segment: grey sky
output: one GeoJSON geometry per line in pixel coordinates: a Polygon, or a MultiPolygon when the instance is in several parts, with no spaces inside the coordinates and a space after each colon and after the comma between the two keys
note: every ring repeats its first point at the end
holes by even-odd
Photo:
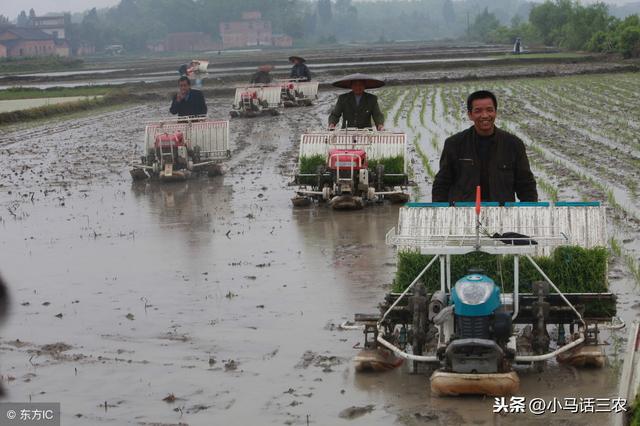
{"type": "MultiPolygon", "coordinates": [[[[74,12],[80,12],[95,7],[101,8],[118,4],[120,0],[28,0],[21,2],[13,0],[2,0],[0,3],[0,14],[7,16],[13,21],[22,9],[26,11],[33,7],[38,15],[42,15],[51,12],[61,12],[65,11],[74,12]]],[[[605,0],[606,3],[621,5],[639,0],[605,0]]],[[[583,4],[593,3],[599,0],[582,0],[583,4]]],[[[358,2],[364,0],[354,0],[358,2]]],[[[536,0],[539,2],[543,0],[536,0]]]]}
{"type": "Polygon", "coordinates": [[[41,15],[51,12],[60,12],[64,11],[73,12],[80,12],[95,7],[103,7],[112,6],[118,4],[120,0],[25,0],[20,2],[13,0],[2,0],[0,3],[0,14],[7,16],[11,19],[15,19],[22,9],[28,13],[30,8],[34,8],[36,14],[41,15]]]}

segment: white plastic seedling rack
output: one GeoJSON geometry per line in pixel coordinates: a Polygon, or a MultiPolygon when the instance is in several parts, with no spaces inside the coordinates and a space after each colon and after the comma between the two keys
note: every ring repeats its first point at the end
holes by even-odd
{"type": "Polygon", "coordinates": [[[337,130],[328,130],[305,133],[301,137],[299,152],[299,159],[316,155],[327,156],[331,149],[360,149],[365,151],[369,160],[375,160],[400,156],[404,157],[403,171],[406,175],[407,165],[407,157],[406,134],[397,132],[356,129],[341,129],[337,130]]]}
{"type": "Polygon", "coordinates": [[[483,207],[478,216],[472,207],[443,207],[441,203],[411,203],[400,209],[398,227],[390,230],[386,236],[386,243],[401,250],[418,250],[421,254],[434,256],[413,281],[386,311],[378,322],[378,342],[405,359],[424,362],[440,362],[436,355],[415,355],[407,353],[384,339],[383,323],[386,317],[409,292],[436,261],[440,261],[440,290],[449,294],[452,288],[451,269],[451,256],[479,252],[497,255],[514,255],[513,319],[517,317],[519,309],[519,262],[521,256],[526,258],[536,269],[544,279],[572,310],[581,323],[579,338],[548,353],[539,355],[516,355],[515,362],[534,362],[547,360],[584,343],[586,325],[581,315],[534,260],[532,256],[543,253],[549,254],[553,248],[563,245],[574,245],[585,247],[606,246],[607,242],[605,208],[597,203],[511,203],[504,207],[483,207]],[[481,236],[479,231],[482,226],[490,233],[517,232],[528,237],[505,239],[520,240],[522,245],[505,244],[498,239],[481,236]]]}
{"type": "Polygon", "coordinates": [[[318,92],[319,82],[315,81],[310,81],[294,79],[289,79],[285,80],[277,80],[281,87],[288,87],[289,85],[293,85],[293,89],[303,94],[304,97],[308,99],[316,99],[318,92]]]}
{"type": "Polygon", "coordinates": [[[233,106],[236,109],[240,109],[242,95],[248,93],[255,93],[256,97],[259,101],[267,101],[269,108],[277,108],[281,106],[281,86],[256,85],[254,86],[247,86],[237,87],[236,89],[233,106]]]}
{"type": "Polygon", "coordinates": [[[189,148],[200,146],[200,158],[205,161],[212,161],[225,159],[230,157],[229,140],[229,121],[225,120],[211,120],[201,117],[181,117],[177,118],[159,120],[147,123],[145,130],[145,149],[153,148],[156,136],[166,133],[171,134],[178,132],[182,132],[185,142],[189,148]]]}
{"type": "Polygon", "coordinates": [[[317,98],[319,82],[297,82],[296,85],[296,89],[303,94],[305,98],[311,99],[315,99],[317,98]]]}

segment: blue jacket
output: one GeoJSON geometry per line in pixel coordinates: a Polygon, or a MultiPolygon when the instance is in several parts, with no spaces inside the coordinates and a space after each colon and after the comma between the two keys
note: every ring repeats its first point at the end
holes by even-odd
{"type": "Polygon", "coordinates": [[[290,78],[294,79],[298,79],[310,81],[311,79],[311,74],[308,67],[303,63],[299,63],[294,65],[291,69],[290,74],[290,78]]]}

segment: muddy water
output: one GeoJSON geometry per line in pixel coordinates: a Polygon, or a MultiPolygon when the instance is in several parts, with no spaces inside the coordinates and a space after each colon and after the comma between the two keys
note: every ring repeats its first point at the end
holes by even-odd
{"type": "MultiPolygon", "coordinates": [[[[510,415],[505,417],[493,415],[491,398],[440,399],[429,395],[427,374],[409,374],[407,367],[387,374],[356,376],[350,361],[362,334],[335,327],[358,312],[375,312],[395,270],[393,250],[384,245],[384,235],[397,221],[397,207],[379,206],[356,212],[333,212],[319,207],[292,210],[287,176],[294,161],[299,133],[308,126],[316,128],[324,122],[331,99],[324,95],[316,108],[287,110],[283,116],[231,122],[233,156],[224,177],[167,185],[130,183],[126,163],[142,135],[141,122],[165,113],[166,104],[142,106],[85,119],[0,134],[0,270],[11,286],[12,314],[0,332],[0,366],[11,401],[61,401],[65,425],[126,424],[179,424],[200,425],[295,424],[490,424],[607,423],[606,415],[510,415]]],[[[615,394],[617,374],[614,370],[580,371],[553,366],[541,375],[522,370],[522,397],[607,397],[615,394]]],[[[211,103],[209,116],[225,117],[229,99],[211,103]]]]}

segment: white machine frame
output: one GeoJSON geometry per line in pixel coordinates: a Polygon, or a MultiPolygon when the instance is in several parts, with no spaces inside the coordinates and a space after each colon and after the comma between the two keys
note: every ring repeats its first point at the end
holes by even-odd
{"type": "MultiPolygon", "coordinates": [[[[441,230],[420,228],[404,229],[405,233],[399,234],[394,227],[386,234],[386,243],[399,249],[414,249],[425,255],[433,255],[433,257],[411,283],[385,312],[377,322],[378,342],[402,358],[418,362],[439,363],[438,355],[414,355],[404,351],[385,339],[383,323],[388,315],[419,281],[422,276],[438,261],[440,262],[440,290],[449,295],[452,289],[451,268],[451,256],[468,254],[474,252],[483,252],[496,255],[509,254],[514,256],[514,287],[513,294],[502,294],[503,301],[511,297],[513,305],[513,320],[517,317],[519,310],[519,267],[520,257],[526,258],[576,315],[581,324],[578,331],[579,337],[549,353],[537,355],[516,355],[514,361],[521,363],[537,362],[548,360],[581,344],[585,341],[586,324],[582,316],[540,267],[532,257],[540,247],[553,248],[562,245],[575,245],[577,241],[572,241],[571,235],[562,226],[556,226],[549,229],[540,229],[536,227],[522,227],[512,230],[519,233],[526,233],[526,238],[507,238],[519,240],[522,245],[503,244],[499,239],[481,237],[479,231],[479,222],[475,225],[476,232],[453,235],[441,230]]],[[[606,245],[606,217],[604,207],[597,207],[598,216],[602,219],[599,224],[602,229],[600,242],[606,245]]],[[[443,207],[439,209],[452,209],[465,210],[473,216],[473,208],[463,207],[443,207]]],[[[467,222],[467,226],[453,226],[459,229],[472,229],[467,222]]],[[[545,207],[519,207],[526,209],[539,209],[545,207]]],[[[443,327],[446,334],[453,331],[443,327]]],[[[448,341],[451,335],[446,335],[443,340],[448,341]]],[[[404,207],[400,210],[409,209],[416,207],[404,207]]],[[[501,210],[509,207],[496,207],[501,210]]]]}
{"type": "MultiPolygon", "coordinates": [[[[348,128],[344,129],[329,130],[305,133],[301,136],[298,165],[294,175],[302,177],[317,176],[313,174],[300,174],[299,170],[301,158],[320,154],[328,159],[330,150],[334,149],[353,150],[364,150],[369,161],[397,156],[403,156],[403,174],[384,174],[388,176],[405,176],[407,171],[407,155],[406,134],[401,132],[379,131],[372,129],[360,129],[348,128]]],[[[304,196],[313,196],[322,195],[326,201],[331,195],[325,191],[315,191],[308,189],[298,189],[297,194],[304,196]]],[[[372,187],[368,197],[373,199],[377,196],[400,194],[404,193],[403,190],[381,191],[376,193],[372,187]]],[[[351,180],[354,175],[354,168],[352,164],[351,169],[351,180]]],[[[338,185],[341,177],[338,172],[338,185]]],[[[399,185],[402,189],[405,186],[399,185]]],[[[348,154],[339,154],[343,156],[348,154]]]]}
{"type": "MultiPolygon", "coordinates": [[[[192,169],[218,163],[231,157],[229,145],[229,120],[210,120],[205,117],[189,116],[158,120],[150,122],[145,126],[144,145],[145,156],[154,147],[156,136],[163,134],[172,134],[176,132],[182,132],[187,149],[192,149],[196,146],[200,148],[200,162],[192,165],[192,169]]],[[[136,159],[132,162],[131,167],[147,170],[153,170],[153,166],[145,165],[136,159]]]]}
{"type": "Polygon", "coordinates": [[[247,93],[256,93],[256,99],[260,102],[266,101],[268,105],[262,108],[269,109],[276,109],[282,107],[281,92],[281,86],[257,85],[251,85],[249,86],[236,87],[233,105],[233,110],[242,110],[242,96],[247,93]]]}

